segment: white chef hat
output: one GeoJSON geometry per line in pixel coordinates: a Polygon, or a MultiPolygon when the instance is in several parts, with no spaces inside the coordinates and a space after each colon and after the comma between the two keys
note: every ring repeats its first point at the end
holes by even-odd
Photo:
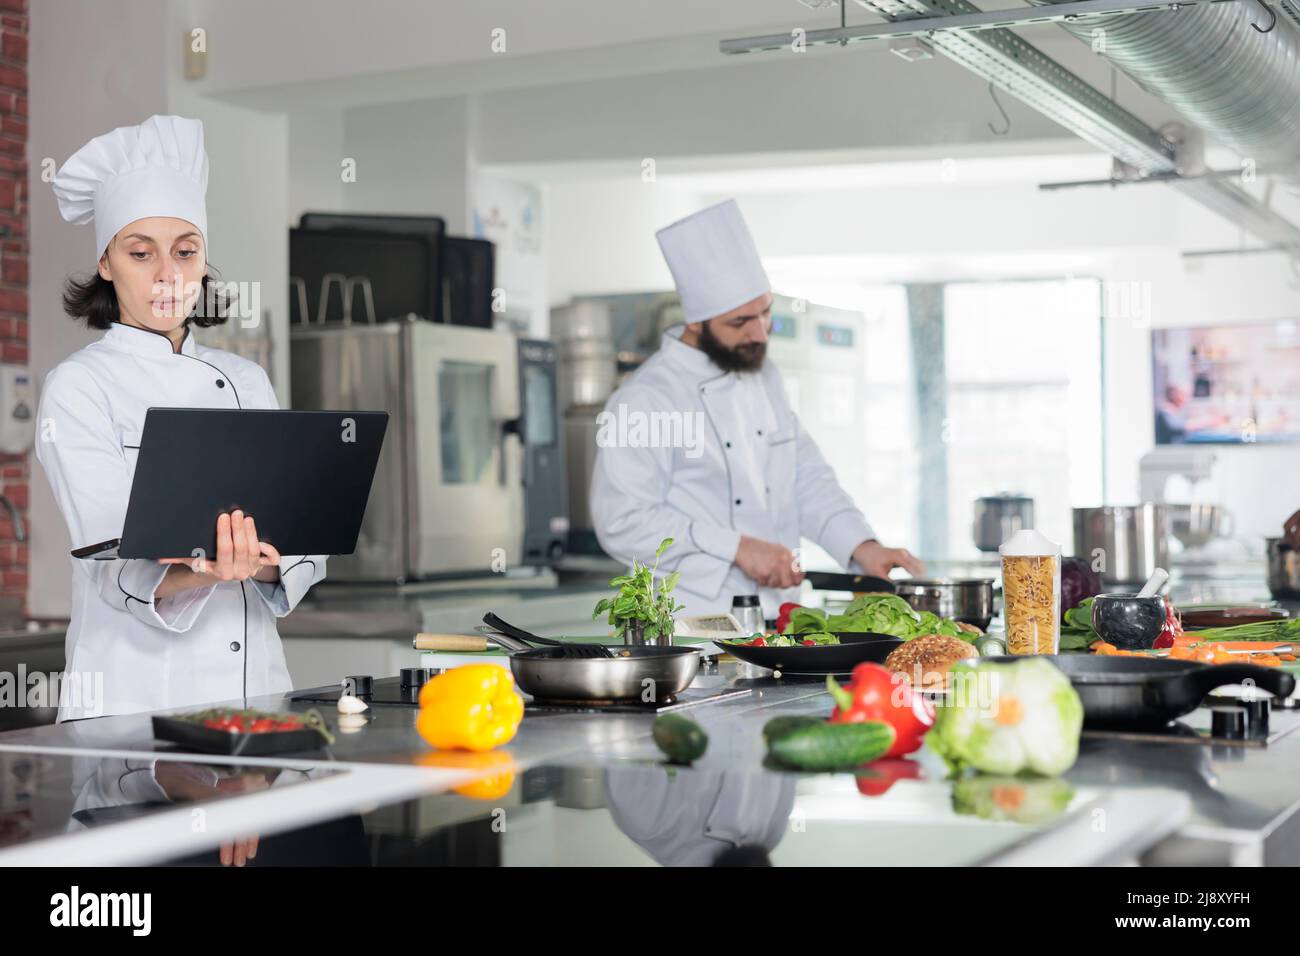
{"type": "Polygon", "coordinates": [[[208,177],[208,160],[204,147],[202,122],[178,116],[154,115],[138,126],[118,128],[90,140],[66,161],[55,177],[53,187],[63,219],[78,224],[95,221],[96,259],[100,257],[115,234],[131,222],[151,216],[175,217],[192,223],[207,240],[205,195],[208,177]]]}
{"type": "Polygon", "coordinates": [[[699,322],[725,313],[770,291],[771,287],[753,240],[734,198],[702,210],[657,231],[656,236],[679,293],[686,322],[699,322]]]}

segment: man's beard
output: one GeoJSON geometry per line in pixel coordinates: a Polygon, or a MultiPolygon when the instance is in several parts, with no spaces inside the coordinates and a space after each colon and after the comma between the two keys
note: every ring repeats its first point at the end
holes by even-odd
{"type": "Polygon", "coordinates": [[[765,359],[766,343],[747,343],[730,348],[722,344],[713,334],[708,323],[704,322],[701,326],[699,346],[714,363],[725,372],[753,372],[760,369],[765,359]]]}

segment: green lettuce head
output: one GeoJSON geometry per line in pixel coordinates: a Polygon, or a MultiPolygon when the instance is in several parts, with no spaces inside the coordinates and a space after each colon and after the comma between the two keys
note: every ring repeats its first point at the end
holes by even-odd
{"type": "Polygon", "coordinates": [[[1082,702],[1067,678],[1046,659],[1031,657],[1008,664],[985,662],[953,666],[952,691],[948,700],[936,706],[936,721],[926,740],[945,760],[953,771],[972,769],[985,773],[1007,775],[1028,773],[1054,777],[1075,764],[1083,716],[1082,702]]]}

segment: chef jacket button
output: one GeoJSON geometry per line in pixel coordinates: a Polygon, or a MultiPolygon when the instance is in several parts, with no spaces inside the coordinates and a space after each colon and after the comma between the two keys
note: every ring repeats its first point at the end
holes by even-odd
{"type": "Polygon", "coordinates": [[[730,441],[726,441],[728,442],[725,442],[725,447],[729,449],[732,447],[732,443],[730,441]]]}
{"type": "Polygon", "coordinates": [[[241,646],[238,641],[232,641],[229,646],[231,651],[238,652],[241,646]]]}
{"type": "Polygon", "coordinates": [[[225,388],[225,381],[219,378],[216,382],[217,387],[221,388],[225,388]]]}
{"type": "Polygon", "coordinates": [[[741,505],[742,501],[741,499],[735,499],[735,504],[737,505],[741,505]]]}
{"type": "Polygon", "coordinates": [[[762,437],[763,433],[762,429],[758,429],[757,432],[758,435],[762,437]]]}

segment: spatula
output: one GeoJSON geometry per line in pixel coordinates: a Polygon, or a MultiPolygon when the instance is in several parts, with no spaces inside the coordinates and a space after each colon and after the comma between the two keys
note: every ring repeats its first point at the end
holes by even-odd
{"type": "Polygon", "coordinates": [[[487,626],[503,634],[521,641],[556,648],[558,657],[572,659],[613,658],[613,654],[609,648],[603,645],[586,643],[572,643],[541,637],[509,624],[490,611],[482,619],[487,626]]]}

